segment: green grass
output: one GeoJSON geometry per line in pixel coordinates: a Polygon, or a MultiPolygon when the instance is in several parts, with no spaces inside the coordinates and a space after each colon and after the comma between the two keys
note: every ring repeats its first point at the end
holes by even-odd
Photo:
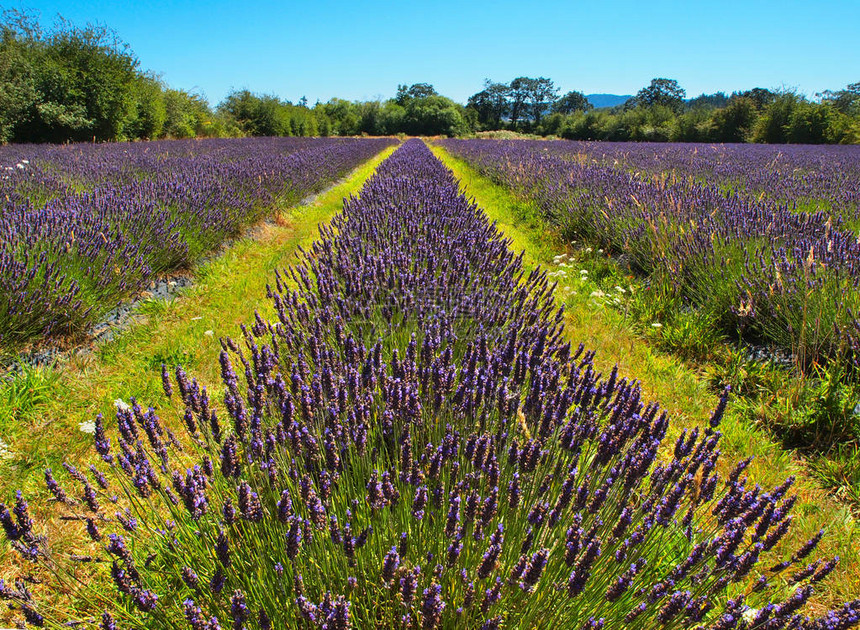
{"type": "MultiPolygon", "coordinates": [[[[557,298],[566,308],[565,330],[571,340],[597,351],[595,364],[607,373],[617,363],[621,375],[640,379],[645,398],[658,401],[670,413],[675,430],[705,424],[718,401],[710,382],[707,362],[687,363],[673,352],[661,350],[656,338],[662,334],[662,327],[653,327],[647,334],[623,308],[624,300],[615,298],[637,290],[637,280],[622,271],[601,252],[590,249],[575,249],[571,243],[563,241],[542,219],[536,206],[480,175],[463,161],[455,158],[439,146],[431,146],[432,150],[458,177],[465,192],[475,200],[511,241],[511,249],[525,251],[525,265],[530,268],[540,265],[554,273],[560,271],[557,298]],[[628,293],[614,292],[616,286],[628,293]]],[[[817,603],[823,607],[856,597],[860,590],[860,528],[846,504],[837,500],[812,478],[808,465],[793,452],[786,449],[753,424],[742,404],[731,402],[722,425],[724,466],[752,455],[755,459],[749,470],[752,479],[764,486],[775,486],[791,475],[797,475],[797,519],[785,545],[797,547],[822,527],[828,532],[820,547],[822,553],[841,556],[840,567],[826,583],[817,603]]],[[[669,333],[683,336],[689,342],[702,322],[688,321],[683,324],[691,330],[669,333]]]]}

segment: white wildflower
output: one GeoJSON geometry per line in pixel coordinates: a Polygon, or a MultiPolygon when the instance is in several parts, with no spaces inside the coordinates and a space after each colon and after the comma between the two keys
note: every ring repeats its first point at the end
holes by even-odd
{"type": "Polygon", "coordinates": [[[11,457],[11,451],[9,445],[0,438],[0,459],[5,459],[11,457]]]}
{"type": "Polygon", "coordinates": [[[94,421],[89,420],[78,423],[78,426],[80,431],[84,433],[90,434],[94,434],[96,429],[96,425],[95,425],[94,421]]]}
{"type": "Polygon", "coordinates": [[[210,337],[214,336],[214,331],[212,330],[208,330],[204,332],[204,334],[205,336],[210,337]]]}
{"type": "Polygon", "coordinates": [[[662,328],[662,324],[658,322],[654,322],[650,325],[654,328],[657,329],[662,328]]]}
{"type": "Polygon", "coordinates": [[[616,285],[615,288],[616,291],[622,294],[625,294],[626,292],[626,291],[623,287],[616,285]]]}
{"type": "Polygon", "coordinates": [[[131,406],[127,403],[121,399],[116,399],[114,402],[115,407],[119,410],[123,411],[127,411],[131,410],[131,406]]]}
{"type": "Polygon", "coordinates": [[[597,290],[593,291],[590,295],[591,297],[600,298],[605,296],[605,293],[601,290],[597,290]]]}
{"type": "Polygon", "coordinates": [[[204,318],[201,316],[196,316],[198,317],[193,317],[192,316],[191,321],[196,321],[201,320],[204,318]]]}

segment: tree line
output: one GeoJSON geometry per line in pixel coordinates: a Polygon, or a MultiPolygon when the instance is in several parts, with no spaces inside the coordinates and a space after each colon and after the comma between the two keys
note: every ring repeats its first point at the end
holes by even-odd
{"type": "Polygon", "coordinates": [[[689,99],[676,80],[657,77],[624,104],[596,110],[581,91],[562,92],[550,78],[517,77],[507,83],[488,81],[462,105],[440,94],[429,83],[400,84],[394,97],[386,100],[354,101],[337,98],[310,106],[304,97],[295,103],[277,97],[236,89],[214,108],[202,95],[168,87],[156,74],[142,70],[133,52],[111,29],[97,25],[79,27],[62,20],[46,31],[27,13],[8,11],[0,23],[0,142],[102,141],[216,136],[419,135],[461,136],[502,130],[573,139],[600,140],[802,143],[860,143],[860,82],[820,94],[815,101],[793,91],[775,91],[759,88],[727,95],[721,92],[689,99]]]}
{"type": "Polygon", "coordinates": [[[625,103],[614,108],[589,111],[583,110],[545,120],[542,125],[535,126],[534,132],[543,135],[556,135],[567,139],[633,141],[797,143],[814,144],[837,143],[860,143],[860,82],[850,84],[841,90],[821,92],[814,101],[795,91],[786,89],[774,91],[759,87],[730,94],[719,92],[686,99],[686,92],[675,79],[656,78],[625,103]]]}

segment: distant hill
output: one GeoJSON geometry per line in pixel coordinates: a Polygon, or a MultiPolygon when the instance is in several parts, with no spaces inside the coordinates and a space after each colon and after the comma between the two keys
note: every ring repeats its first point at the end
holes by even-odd
{"type": "Polygon", "coordinates": [[[595,108],[614,107],[623,103],[633,97],[630,95],[600,94],[589,94],[585,97],[595,108]]]}

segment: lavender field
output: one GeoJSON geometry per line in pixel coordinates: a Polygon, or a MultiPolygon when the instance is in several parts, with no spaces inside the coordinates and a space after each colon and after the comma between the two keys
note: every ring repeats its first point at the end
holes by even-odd
{"type": "Polygon", "coordinates": [[[96,417],[93,465],[45,471],[45,482],[67,527],[79,527],[93,542],[68,554],[53,546],[22,495],[0,508],[0,524],[33,580],[0,583],[0,595],[22,622],[39,627],[149,628],[235,629],[306,628],[649,628],[838,630],[860,624],[860,599],[825,612],[808,604],[838,566],[838,558],[814,558],[823,530],[804,543],[791,544],[795,478],[764,488],[748,480],[749,460],[724,465],[720,458],[725,395],[704,427],[677,433],[659,406],[644,399],[639,383],[616,373],[597,373],[593,353],[566,340],[563,319],[545,270],[524,271],[523,260],[480,208],[460,192],[457,181],[420,140],[409,140],[386,160],[296,263],[274,277],[267,291],[273,319],[256,314],[238,340],[221,340],[220,385],[208,390],[181,366],[162,366],[162,385],[176,418],[162,418],[142,400],[118,407],[115,418],[96,417]],[[41,596],[56,579],[86,609],[76,613],[41,596]],[[91,582],[69,581],[80,562],[96,567],[91,582]],[[221,403],[208,392],[224,392],[221,403]]]}
{"type": "Polygon", "coordinates": [[[276,204],[288,205],[318,191],[391,144],[389,139],[250,138],[246,139],[171,141],[98,145],[0,145],[0,352],[10,353],[26,343],[81,334],[121,300],[148,287],[152,280],[163,274],[185,269],[223,242],[272,211],[276,204]]]}
{"type": "Polygon", "coordinates": [[[488,176],[534,202],[567,240],[577,239],[626,257],[634,269],[649,278],[650,286],[669,300],[704,310],[726,334],[783,349],[792,354],[801,369],[832,360],[854,365],[860,349],[860,237],[860,194],[856,185],[860,171],[860,151],[856,147],[659,145],[651,144],[563,142],[532,142],[452,139],[440,144],[488,176]]]}
{"type": "Polygon", "coordinates": [[[793,145],[777,147],[764,145],[706,144],[673,143],[669,144],[645,143],[584,142],[565,147],[565,143],[553,143],[550,151],[569,156],[572,152],[592,162],[658,178],[688,179],[698,183],[717,185],[729,192],[761,199],[766,198],[787,204],[791,209],[814,213],[820,211],[830,214],[856,231],[860,226],[860,190],[856,184],[860,179],[860,150],[854,146],[793,145]]]}

